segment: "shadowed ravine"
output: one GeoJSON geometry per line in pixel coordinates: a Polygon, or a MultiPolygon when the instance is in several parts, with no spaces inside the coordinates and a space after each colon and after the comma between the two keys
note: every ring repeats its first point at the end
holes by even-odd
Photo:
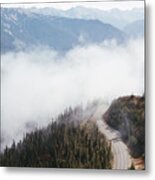
{"type": "Polygon", "coordinates": [[[96,113],[94,115],[95,120],[96,118],[96,122],[100,132],[103,133],[109,142],[110,143],[111,143],[113,158],[112,169],[129,169],[131,165],[131,157],[130,155],[127,147],[121,139],[120,137],[120,133],[117,131],[108,126],[104,121],[102,116],[105,111],[107,110],[107,106],[104,104],[100,104],[97,109],[96,113]]]}

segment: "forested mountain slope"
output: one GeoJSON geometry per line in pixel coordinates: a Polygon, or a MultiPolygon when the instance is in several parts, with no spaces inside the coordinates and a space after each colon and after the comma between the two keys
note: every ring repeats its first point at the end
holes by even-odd
{"type": "Polygon", "coordinates": [[[113,102],[107,111],[104,115],[104,119],[108,125],[117,130],[121,133],[121,136],[123,140],[127,145],[129,147],[130,153],[132,157],[137,158],[143,156],[145,156],[145,98],[140,96],[127,96],[125,97],[121,97],[113,101],[113,102]]]}
{"type": "Polygon", "coordinates": [[[97,127],[91,116],[94,111],[95,107],[94,105],[82,111],[82,108],[78,107],[73,110],[70,108],[62,114],[46,128],[35,130],[31,133],[26,135],[21,141],[17,143],[13,142],[11,148],[6,148],[1,155],[1,166],[8,166],[31,167],[42,167],[65,168],[88,168],[107,169],[111,168],[111,163],[112,159],[111,148],[110,144],[105,139],[104,135],[99,132],[97,127]],[[85,121],[88,123],[80,123],[85,121]]]}

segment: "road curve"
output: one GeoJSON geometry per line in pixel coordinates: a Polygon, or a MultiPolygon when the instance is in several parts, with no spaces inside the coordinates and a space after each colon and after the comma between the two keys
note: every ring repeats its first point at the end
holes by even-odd
{"type": "Polygon", "coordinates": [[[122,142],[120,133],[117,131],[108,126],[104,120],[102,118],[103,113],[107,110],[107,106],[105,104],[101,104],[97,109],[97,110],[94,115],[95,118],[100,132],[104,134],[108,141],[109,140],[111,143],[113,156],[113,160],[112,169],[128,169],[131,165],[131,155],[130,157],[129,152],[127,146],[122,142]]]}

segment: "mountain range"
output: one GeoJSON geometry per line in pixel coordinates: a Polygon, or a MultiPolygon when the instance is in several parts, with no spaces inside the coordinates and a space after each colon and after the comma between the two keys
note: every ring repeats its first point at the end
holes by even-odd
{"type": "MultiPolygon", "coordinates": [[[[75,16],[70,17],[60,16],[61,14],[58,9],[54,11],[51,8],[51,14],[49,13],[49,9],[43,9],[39,14],[38,9],[8,8],[1,8],[1,52],[4,53],[9,51],[26,49],[26,48],[39,45],[43,46],[47,46],[57,51],[64,52],[69,50],[78,45],[84,45],[92,43],[97,43],[95,44],[101,43],[106,40],[111,40],[115,39],[119,43],[125,42],[129,36],[127,29],[125,32],[112,25],[109,23],[104,23],[98,19],[86,19],[88,18],[81,19],[74,15],[75,16]]],[[[69,9],[67,14],[73,15],[72,14],[78,11],[78,6],[76,9],[69,9]]],[[[138,28],[135,27],[137,23],[130,23],[130,28],[132,31],[132,24],[138,32],[138,28]]],[[[132,33],[130,31],[130,36],[132,33]]]]}
{"type": "Polygon", "coordinates": [[[29,11],[26,10],[28,9],[23,9],[25,13],[29,14],[34,13],[38,14],[54,16],[70,18],[77,19],[81,19],[92,20],[96,19],[99,20],[104,23],[108,23],[122,30],[124,29],[124,27],[131,23],[140,19],[144,19],[144,9],[142,8],[135,8],[128,10],[122,10],[115,8],[108,10],[103,10],[95,8],[90,8],[81,6],[77,6],[66,10],[64,10],[46,7],[47,8],[29,8],[29,11]]]}

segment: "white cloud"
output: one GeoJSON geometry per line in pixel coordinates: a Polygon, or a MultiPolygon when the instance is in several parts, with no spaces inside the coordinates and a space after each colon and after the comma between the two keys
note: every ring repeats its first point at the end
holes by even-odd
{"type": "Polygon", "coordinates": [[[46,125],[51,118],[62,112],[66,107],[75,106],[81,103],[86,103],[97,98],[102,98],[106,101],[110,102],[113,98],[117,98],[118,96],[134,94],[144,94],[144,47],[143,40],[131,40],[127,45],[121,46],[112,45],[107,47],[104,45],[91,45],[84,47],[77,47],[69,52],[63,57],[50,49],[41,47],[33,49],[28,52],[7,53],[1,56],[1,68],[2,72],[1,85],[2,85],[1,92],[1,116],[2,134],[4,137],[5,143],[9,144],[13,139],[19,140],[23,135],[26,129],[25,127],[27,122],[35,122],[40,126],[46,125]]]}

